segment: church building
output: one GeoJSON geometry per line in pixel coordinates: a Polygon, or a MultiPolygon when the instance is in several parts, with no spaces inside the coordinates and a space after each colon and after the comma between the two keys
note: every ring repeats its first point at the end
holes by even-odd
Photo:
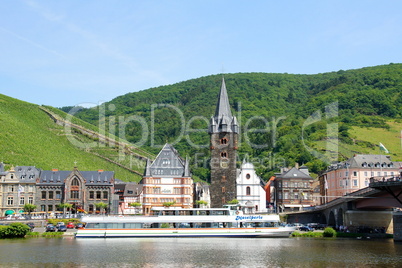
{"type": "Polygon", "coordinates": [[[238,137],[239,127],[236,117],[232,115],[230,108],[226,87],[224,78],[222,79],[222,83],[215,112],[215,114],[211,117],[209,127],[211,160],[210,158],[211,181],[210,189],[211,199],[211,208],[220,208],[229,201],[236,199],[236,164],[238,144],[238,137]]]}
{"type": "Polygon", "coordinates": [[[265,184],[257,174],[252,163],[244,161],[241,166],[237,179],[237,185],[236,183],[237,191],[237,197],[240,206],[244,213],[248,214],[262,212],[267,212],[266,193],[264,188],[265,184]]]}

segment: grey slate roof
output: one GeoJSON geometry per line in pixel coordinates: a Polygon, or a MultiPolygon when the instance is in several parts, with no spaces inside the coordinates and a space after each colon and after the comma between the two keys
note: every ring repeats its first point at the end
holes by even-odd
{"type": "Polygon", "coordinates": [[[155,177],[189,177],[190,175],[189,169],[189,165],[188,161],[183,160],[179,155],[176,149],[171,145],[166,143],[153,162],[147,161],[147,164],[145,172],[145,176],[150,177],[150,176],[155,177]]]}
{"type": "Polygon", "coordinates": [[[6,171],[5,173],[4,164],[2,163],[0,163],[0,177],[2,175],[6,175],[7,173],[6,171]]]}
{"type": "Polygon", "coordinates": [[[394,166],[389,156],[383,155],[355,155],[355,156],[347,160],[346,163],[349,164],[349,167],[357,167],[361,168],[364,163],[367,163],[367,165],[371,163],[375,165],[376,163],[381,164],[385,164],[386,166],[390,165],[394,166]]]}
{"type": "Polygon", "coordinates": [[[127,183],[125,186],[124,192],[124,196],[127,197],[134,197],[140,195],[142,191],[143,187],[143,185],[142,184],[132,183],[127,183]]]}
{"type": "Polygon", "coordinates": [[[214,116],[211,117],[209,128],[209,133],[229,132],[233,132],[238,133],[238,123],[236,117],[232,115],[230,108],[225,82],[223,77],[222,84],[219,95],[214,116]]]}
{"type": "Polygon", "coordinates": [[[282,174],[276,176],[276,178],[281,179],[307,179],[312,180],[313,178],[305,173],[301,171],[295,167],[293,167],[293,168],[286,172],[282,174]]]}
{"type": "Polygon", "coordinates": [[[393,162],[390,157],[391,156],[385,155],[373,155],[357,154],[345,161],[340,163],[334,164],[328,167],[328,170],[342,169],[347,168],[396,168],[401,165],[400,164],[399,162],[393,162]]]}
{"type": "Polygon", "coordinates": [[[39,177],[41,170],[37,168],[34,166],[17,166],[14,168],[16,177],[18,178],[20,182],[35,182],[38,177],[39,177]]]}
{"type": "MultiPolygon", "coordinates": [[[[101,171],[103,172],[95,171],[79,171],[79,172],[85,180],[87,184],[99,184],[103,185],[108,184],[112,184],[112,180],[114,177],[114,171],[101,171]]],[[[39,183],[49,184],[63,184],[65,180],[73,171],[46,170],[43,170],[40,175],[40,179],[39,183]]]]}

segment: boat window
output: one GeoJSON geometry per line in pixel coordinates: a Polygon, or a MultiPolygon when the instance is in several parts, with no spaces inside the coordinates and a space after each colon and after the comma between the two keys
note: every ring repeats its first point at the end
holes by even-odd
{"type": "Polygon", "coordinates": [[[106,223],[94,223],[94,227],[92,228],[99,229],[105,229],[106,227],[106,223]]]}
{"type": "Polygon", "coordinates": [[[143,226],[143,224],[141,223],[125,223],[124,226],[125,229],[135,229],[142,228],[143,226]]]}

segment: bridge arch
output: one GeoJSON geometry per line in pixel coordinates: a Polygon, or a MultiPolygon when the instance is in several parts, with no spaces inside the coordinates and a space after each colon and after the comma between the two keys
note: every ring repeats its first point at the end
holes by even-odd
{"type": "Polygon", "coordinates": [[[343,210],[341,207],[338,211],[337,216],[336,226],[340,226],[345,224],[342,223],[344,222],[343,215],[343,210]]]}
{"type": "Polygon", "coordinates": [[[331,210],[329,214],[328,223],[329,226],[331,226],[335,227],[336,225],[336,223],[334,211],[331,210]]]}

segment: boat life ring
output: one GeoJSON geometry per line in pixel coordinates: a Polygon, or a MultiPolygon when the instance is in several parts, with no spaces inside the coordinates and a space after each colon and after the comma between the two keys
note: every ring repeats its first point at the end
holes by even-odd
{"type": "Polygon", "coordinates": [[[236,215],[239,215],[241,213],[238,211],[236,211],[236,215]]]}

